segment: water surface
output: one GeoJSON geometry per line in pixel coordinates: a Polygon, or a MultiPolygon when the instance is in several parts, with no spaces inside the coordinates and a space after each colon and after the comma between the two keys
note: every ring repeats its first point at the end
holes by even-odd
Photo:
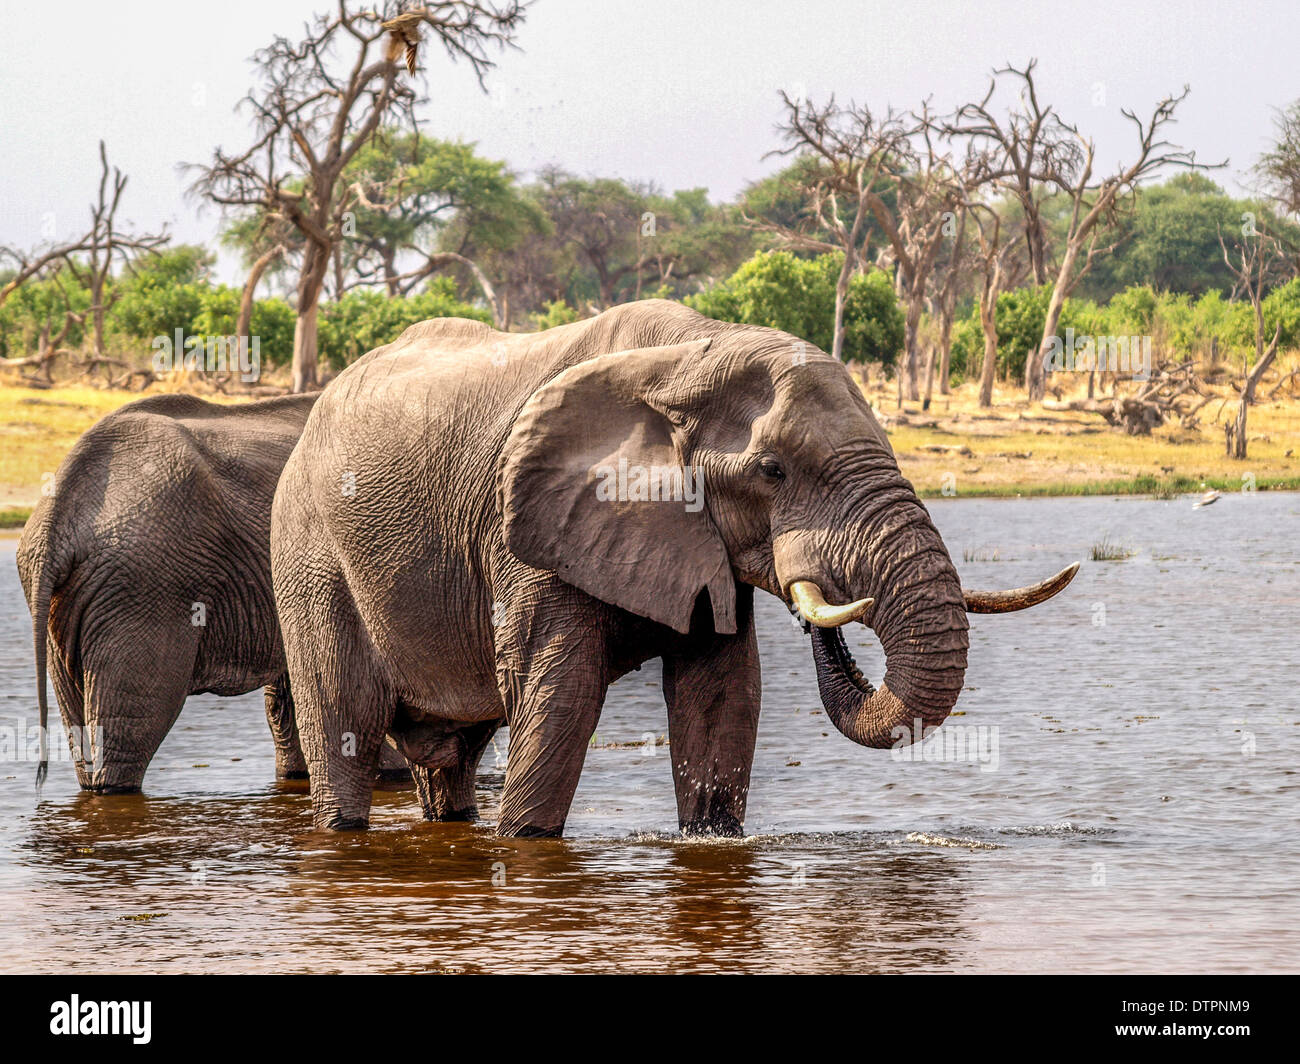
{"type": "MultiPolygon", "coordinates": [[[[820,710],[808,643],[775,599],[759,596],[764,703],[745,840],[695,841],[678,838],[667,749],[623,746],[667,731],[655,663],[611,690],[563,840],[498,840],[491,833],[508,744],[503,730],[479,777],[483,825],[424,824],[413,791],[378,792],[368,834],[314,833],[305,789],[273,781],[274,759],[259,697],[193,697],[151,767],[142,796],[82,796],[68,761],[56,762],[40,801],[33,792],[34,762],[0,762],[0,971],[116,972],[953,971],[1296,971],[1300,961],[1295,885],[1300,875],[1300,702],[1295,692],[1300,606],[1300,496],[1257,492],[1194,511],[1190,499],[940,500],[929,505],[968,587],[1030,583],[1081,557],[1105,535],[1137,552],[1124,562],[1087,563],[1065,594],[1027,614],[972,618],[971,664],[952,725],[974,740],[963,761],[902,761],[855,746],[837,733],[820,710]]],[[[0,541],[0,728],[35,724],[30,622],[14,567],[14,540],[0,541]]],[[[861,628],[849,638],[866,675],[878,683],[884,667],[872,634],[861,628]]]]}

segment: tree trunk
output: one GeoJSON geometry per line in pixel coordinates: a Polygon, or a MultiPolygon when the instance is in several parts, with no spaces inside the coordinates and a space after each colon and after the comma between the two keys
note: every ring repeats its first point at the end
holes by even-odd
{"type": "Polygon", "coordinates": [[[939,389],[941,394],[946,395],[951,394],[950,378],[951,370],[951,336],[952,326],[955,309],[951,302],[946,301],[941,308],[939,349],[939,389]]]}
{"type": "Polygon", "coordinates": [[[837,361],[843,362],[843,347],[844,331],[843,318],[852,272],[852,264],[850,258],[846,253],[836,286],[833,328],[832,357],[837,361]]]}
{"type": "Polygon", "coordinates": [[[910,298],[906,306],[904,359],[902,369],[906,376],[906,391],[908,400],[916,401],[920,399],[919,380],[919,362],[917,349],[919,338],[919,325],[923,307],[922,298],[910,298]]]}
{"type": "Polygon", "coordinates": [[[1051,295],[1038,350],[1030,352],[1026,363],[1025,380],[1029,400],[1033,402],[1041,401],[1046,391],[1046,375],[1043,364],[1044,357],[1051,348],[1051,340],[1056,337],[1067,289],[1071,280],[1079,248],[1077,244],[1071,244],[1067,248],[1051,295]]]}
{"type": "MultiPolygon", "coordinates": [[[[1025,225],[1026,244],[1030,267],[1035,284],[1040,286],[1046,283],[1048,270],[1044,235],[1040,216],[1036,209],[1026,212],[1025,225]]],[[[1022,202],[1028,205],[1030,197],[1024,195],[1022,202]]]]}
{"type": "Polygon", "coordinates": [[[235,335],[241,337],[249,335],[256,288],[263,274],[272,261],[285,251],[283,246],[279,245],[262,254],[255,262],[251,268],[242,293],[240,308],[235,335]]]}
{"type": "Polygon", "coordinates": [[[979,398],[980,408],[991,408],[992,398],[996,369],[998,341],[995,312],[996,299],[989,299],[989,295],[986,291],[981,297],[979,310],[982,329],[984,336],[984,351],[979,398]]]}
{"type": "Polygon", "coordinates": [[[295,326],[292,372],[292,390],[297,394],[315,389],[318,382],[317,321],[318,305],[329,260],[329,250],[314,244],[308,244],[298,287],[297,320],[295,326]]]}
{"type": "Polygon", "coordinates": [[[314,300],[308,309],[299,313],[295,325],[292,376],[292,392],[301,393],[315,389],[318,382],[317,351],[317,323],[318,305],[314,300]]]}
{"type": "Polygon", "coordinates": [[[395,252],[390,246],[384,246],[381,252],[381,259],[388,296],[393,299],[401,295],[395,260],[395,252]]]}
{"type": "Polygon", "coordinates": [[[106,308],[103,299],[105,283],[104,277],[96,275],[92,278],[91,289],[92,302],[93,350],[96,355],[102,357],[105,353],[104,337],[106,308]]]}
{"type": "Polygon", "coordinates": [[[1245,374],[1238,412],[1235,423],[1227,422],[1225,426],[1227,456],[1244,460],[1247,456],[1247,426],[1248,408],[1255,400],[1255,393],[1259,381],[1272,363],[1275,357],[1280,337],[1281,323],[1277,325],[1273,339],[1265,351],[1263,337],[1263,320],[1259,302],[1256,298],[1256,343],[1257,361],[1253,370],[1245,374]]]}

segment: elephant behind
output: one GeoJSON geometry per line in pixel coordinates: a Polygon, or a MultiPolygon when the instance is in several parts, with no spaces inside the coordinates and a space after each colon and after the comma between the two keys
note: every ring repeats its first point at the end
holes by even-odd
{"type": "Polygon", "coordinates": [[[80,438],[54,475],[55,492],[40,501],[24,531],[16,554],[20,576],[32,615],[43,753],[39,777],[46,773],[47,649],[55,690],[69,736],[85,736],[88,742],[70,744],[81,787],[105,794],[139,791],[145,770],[191,693],[238,695],[266,685],[266,709],[276,746],[278,777],[305,777],[271,588],[269,561],[270,507],[277,480],[318,396],[305,395],[223,406],[186,395],[169,393],[132,402],[102,419],[80,438]]]}
{"type": "Polygon", "coordinates": [[[796,607],[811,624],[813,656],[826,713],[842,733],[864,746],[888,747],[942,724],[962,688],[967,652],[967,612],[1019,609],[1060,591],[1074,570],[1020,592],[966,593],[927,511],[900,472],[887,438],[843,364],[774,329],[716,322],[671,301],[647,300],[536,334],[502,334],[475,322],[443,318],[419,324],[347,368],[323,393],[277,487],[272,517],[272,573],[318,825],[336,828],[365,827],[369,806],[368,771],[388,734],[411,762],[426,818],[475,816],[473,778],[485,745],[501,721],[510,724],[509,754],[497,832],[517,836],[561,834],[608,685],[649,658],[661,657],[679,825],[687,832],[738,834],[742,830],[762,692],[751,597],[757,587],[796,607]],[[858,619],[874,628],[886,652],[887,674],[878,690],[861,678],[838,629],[858,619]]]}

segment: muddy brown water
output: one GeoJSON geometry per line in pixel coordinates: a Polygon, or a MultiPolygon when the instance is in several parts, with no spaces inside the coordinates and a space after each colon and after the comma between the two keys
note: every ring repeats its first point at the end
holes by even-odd
{"type": "MultiPolygon", "coordinates": [[[[0,730],[5,742],[0,781],[0,970],[32,972],[1039,971],[1294,971],[1300,964],[1296,884],[1300,877],[1300,700],[1295,691],[1300,625],[1300,495],[1256,493],[1194,511],[1191,500],[936,501],[930,507],[968,586],[1029,583],[1080,557],[1103,535],[1138,552],[1123,562],[1086,563],[1073,585],[1054,602],[1014,617],[974,617],[967,687],[945,731],[964,739],[947,760],[901,760],[849,744],[820,713],[809,647],[777,601],[760,596],[765,700],[745,840],[695,841],[677,838],[667,749],[631,745],[667,730],[655,664],[619,682],[608,698],[563,840],[499,840],[490,833],[509,741],[502,732],[479,777],[482,825],[424,824],[413,791],[378,792],[368,834],[314,833],[303,787],[277,784],[260,696],[192,698],[151,768],[141,797],[82,796],[67,760],[56,762],[39,801],[25,744],[12,738],[35,723],[30,624],[13,564],[14,540],[0,541],[0,730]]],[[[867,676],[879,681],[883,664],[872,635],[861,628],[850,639],[867,676]]]]}

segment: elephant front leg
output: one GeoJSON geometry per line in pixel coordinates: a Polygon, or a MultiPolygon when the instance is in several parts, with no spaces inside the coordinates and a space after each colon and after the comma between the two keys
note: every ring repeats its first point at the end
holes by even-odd
{"type": "Polygon", "coordinates": [[[752,613],[752,593],[738,600],[738,634],[684,639],[681,648],[663,657],[663,683],[668,712],[670,754],[681,831],[689,835],[738,836],[742,834],[761,703],[761,673],[752,613]]]}

